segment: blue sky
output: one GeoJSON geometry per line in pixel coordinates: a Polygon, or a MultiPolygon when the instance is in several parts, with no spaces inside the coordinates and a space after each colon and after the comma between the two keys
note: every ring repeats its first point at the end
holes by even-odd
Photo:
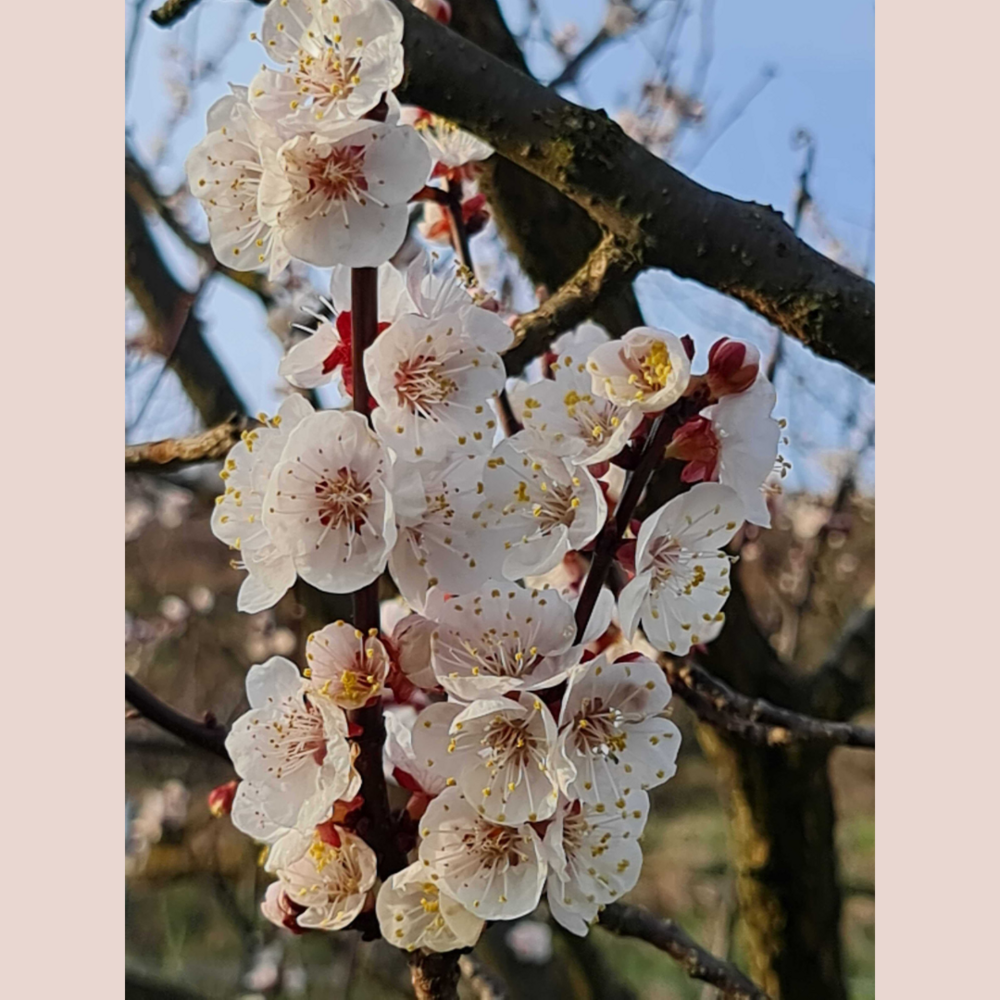
{"type": "MultiPolygon", "coordinates": [[[[830,232],[859,266],[868,261],[873,240],[874,137],[874,7],[870,0],[760,0],[716,0],[713,6],[714,50],[704,94],[709,113],[703,129],[688,134],[673,162],[703,184],[739,198],[770,204],[789,215],[802,157],[790,140],[796,129],[807,128],[818,148],[810,188],[830,232]],[[777,74],[700,159],[700,153],[732,106],[767,66],[777,74]]],[[[154,175],[167,191],[183,182],[183,156],[203,135],[204,112],[230,81],[247,83],[263,59],[261,49],[248,35],[259,24],[260,8],[240,0],[202,0],[193,13],[168,32],[144,22],[135,54],[126,118],[132,141],[146,163],[152,162],[171,107],[164,76],[171,64],[171,46],[182,46],[206,59],[232,34],[239,39],[214,76],[197,90],[154,175]]],[[[778,379],[779,408],[791,423],[792,486],[818,490],[830,486],[830,455],[840,449],[857,447],[873,419],[873,388],[841,367],[818,359],[791,343],[778,379]]],[[[279,397],[276,370],[280,350],[257,299],[223,279],[214,279],[198,305],[209,340],[252,410],[274,410],[279,397]]],[[[775,341],[773,328],[730,299],[664,272],[649,271],[636,286],[648,322],[694,336],[701,350],[722,334],[754,340],[766,355],[775,341]]],[[[665,19],[634,36],[610,43],[583,69],[577,86],[563,90],[567,98],[614,113],[633,105],[643,79],[650,75],[665,19]]],[[[196,417],[168,376],[129,437],[136,440],[190,431],[196,417]]],[[[541,0],[553,26],[575,21],[582,42],[600,27],[605,0],[541,0]]],[[[681,85],[689,78],[699,43],[699,1],[692,0],[681,38],[678,66],[681,85]]],[[[159,233],[164,251],[193,288],[197,271],[168,232],[159,233]]],[[[561,66],[540,44],[527,44],[530,66],[543,80],[552,77],[561,66]]],[[[500,0],[513,31],[525,27],[525,0],[500,0]]],[[[155,373],[155,362],[133,384],[134,398],[142,400],[155,373]]],[[[486,262],[493,256],[484,236],[473,242],[473,254],[486,262]]],[[[872,455],[863,466],[865,482],[874,483],[872,455]]],[[[806,226],[802,235],[816,242],[821,237],[806,226]]],[[[144,21],[151,4],[143,3],[144,21]]]]}

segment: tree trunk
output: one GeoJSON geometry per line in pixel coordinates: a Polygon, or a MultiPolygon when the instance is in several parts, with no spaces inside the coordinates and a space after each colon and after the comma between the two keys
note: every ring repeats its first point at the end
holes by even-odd
{"type": "MultiPolygon", "coordinates": [[[[835,836],[836,819],[828,768],[829,750],[805,747],[767,748],[732,739],[708,726],[699,726],[700,742],[723,776],[728,792],[732,849],[740,911],[751,977],[778,1000],[846,1000],[840,930],[841,902],[835,836]]],[[[795,710],[810,711],[804,700],[804,686],[782,671],[771,648],[754,624],[746,598],[734,573],[732,594],[727,605],[727,625],[702,661],[717,676],[749,696],[761,697],[795,710]]]]}

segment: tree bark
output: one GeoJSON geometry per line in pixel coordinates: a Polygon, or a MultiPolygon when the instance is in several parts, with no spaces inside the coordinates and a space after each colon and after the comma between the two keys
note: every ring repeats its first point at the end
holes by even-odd
{"type": "MultiPolygon", "coordinates": [[[[754,745],[706,725],[699,725],[699,740],[726,780],[732,847],[741,920],[746,939],[751,977],[775,998],[790,1000],[846,1000],[840,930],[841,902],[835,835],[836,819],[828,770],[829,748],[810,746],[771,748],[754,745]]],[[[745,695],[764,698],[797,711],[808,711],[803,685],[782,670],[770,646],[757,629],[736,573],[732,575],[733,589],[726,606],[727,626],[701,659],[709,670],[745,695]]]]}

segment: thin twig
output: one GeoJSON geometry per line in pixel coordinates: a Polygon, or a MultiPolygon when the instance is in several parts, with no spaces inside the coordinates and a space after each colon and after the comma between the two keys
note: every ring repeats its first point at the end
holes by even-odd
{"type": "Polygon", "coordinates": [[[646,445],[635,468],[628,473],[624,489],[615,511],[614,519],[610,519],[597,541],[587,577],[576,609],[577,641],[582,637],[602,587],[606,580],[619,545],[637,507],[642,494],[657,466],[662,463],[664,450],[677,426],[675,419],[665,413],[660,415],[649,434],[646,445]]]}
{"type": "Polygon", "coordinates": [[[875,749],[875,733],[873,729],[849,723],[819,719],[778,707],[763,699],[742,695],[693,662],[664,657],[666,673],[673,691],[686,702],[700,719],[755,744],[778,747],[804,743],[853,746],[875,749]]]}
{"type": "Polygon", "coordinates": [[[175,710],[154,695],[132,676],[125,673],[125,700],[131,704],[147,719],[166,731],[191,744],[230,762],[230,758],[225,746],[227,728],[215,722],[199,722],[175,710]]]}
{"type": "Polygon", "coordinates": [[[196,463],[221,460],[239,440],[244,421],[233,419],[191,436],[165,439],[141,444],[127,445],[125,449],[125,469],[131,472],[172,472],[196,463]]]}
{"type": "Polygon", "coordinates": [[[770,1000],[767,994],[757,986],[735,966],[713,955],[699,945],[672,920],[659,918],[636,906],[615,903],[606,907],[600,914],[600,925],[620,935],[639,938],[665,952],[681,964],[689,976],[715,986],[728,1000],[770,1000]]]}

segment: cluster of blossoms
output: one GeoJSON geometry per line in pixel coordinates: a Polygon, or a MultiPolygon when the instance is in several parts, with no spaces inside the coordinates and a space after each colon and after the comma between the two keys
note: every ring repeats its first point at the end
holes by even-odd
{"type": "Polygon", "coordinates": [[[240,610],[271,608],[299,578],[326,593],[352,593],[373,585],[388,570],[405,608],[390,631],[335,622],[309,636],[304,670],[280,656],[252,668],[246,681],[250,711],[234,724],[226,745],[241,780],[217,791],[212,805],[268,849],[265,867],[276,875],[262,906],[267,918],[294,931],[344,928],[372,909],[385,939],[401,948],[443,951],[472,946],[488,920],[521,918],[545,897],[555,921],[583,935],[600,910],[636,885],[650,791],[674,775],[681,734],[666,714],[671,693],[660,664],[630,647],[640,628],[653,649],[680,656],[718,636],[729,589],[727,545],[745,522],[768,525],[767,480],[783,468],[774,393],[751,346],[724,338],[711,349],[705,374],[692,375],[693,345],[663,330],[641,327],[615,341],[591,324],[556,339],[536,381],[515,383],[508,396],[520,428],[502,438],[496,398],[506,387],[502,356],[514,339],[495,302],[472,282],[437,273],[425,253],[402,272],[388,261],[405,238],[409,200],[433,175],[454,183],[489,147],[423,112],[401,115],[390,94],[402,74],[401,17],[388,0],[271,0],[259,38],[275,64],[211,109],[208,135],[188,159],[191,189],[207,206],[215,252],[227,265],[280,270],[290,257],[333,268],[328,306],[333,314],[286,354],[279,371],[295,389],[313,389],[339,377],[348,397],[359,363],[371,396],[372,413],[316,409],[297,393],[232,449],[225,462],[212,531],[241,555],[240,610]],[[691,487],[620,534],[615,556],[628,584],[588,595],[574,566],[614,526],[622,468],[632,468],[655,439],[691,487]],[[386,716],[385,772],[411,796],[391,834],[411,863],[380,881],[358,768],[360,712],[385,698],[395,702],[386,716]],[[377,267],[377,335],[360,359],[352,355],[351,267],[377,267]],[[624,648],[610,648],[617,629],[624,648]]]}

